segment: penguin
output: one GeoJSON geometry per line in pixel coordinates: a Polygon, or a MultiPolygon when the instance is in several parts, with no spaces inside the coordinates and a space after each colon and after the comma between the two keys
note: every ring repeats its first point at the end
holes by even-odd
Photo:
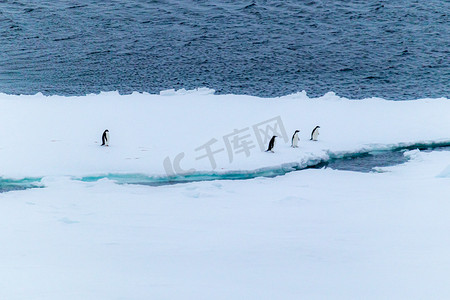
{"type": "Polygon", "coordinates": [[[268,149],[264,152],[269,152],[269,151],[273,153],[274,152],[273,149],[275,145],[275,138],[278,136],[273,136],[270,141],[268,147],[268,149]]]}
{"type": "Polygon", "coordinates": [[[309,140],[317,141],[318,136],[319,134],[319,130],[317,130],[321,127],[320,126],[316,126],[313,130],[311,134],[311,139],[309,140]]]}
{"type": "Polygon", "coordinates": [[[298,147],[299,138],[298,135],[299,130],[296,130],[293,135],[291,141],[291,147],[296,148],[298,147]]]}
{"type": "Polygon", "coordinates": [[[103,133],[102,138],[102,145],[100,146],[109,146],[109,130],[106,129],[103,133]]]}

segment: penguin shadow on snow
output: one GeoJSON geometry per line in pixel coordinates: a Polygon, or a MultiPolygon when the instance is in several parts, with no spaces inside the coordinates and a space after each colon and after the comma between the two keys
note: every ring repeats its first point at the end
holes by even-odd
{"type": "Polygon", "coordinates": [[[150,148],[146,147],[141,147],[143,146],[139,147],[138,147],[141,152],[145,152],[150,151],[150,148]]]}

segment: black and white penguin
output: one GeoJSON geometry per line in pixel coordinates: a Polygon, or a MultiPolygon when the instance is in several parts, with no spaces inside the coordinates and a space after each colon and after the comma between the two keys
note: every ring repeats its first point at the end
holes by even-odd
{"type": "Polygon", "coordinates": [[[309,140],[317,141],[317,139],[319,134],[319,130],[320,126],[316,126],[313,130],[311,134],[311,139],[309,140]]]}
{"type": "Polygon", "coordinates": [[[109,130],[106,129],[103,133],[102,138],[102,145],[100,146],[109,146],[109,130]]]}
{"type": "Polygon", "coordinates": [[[299,138],[298,135],[299,130],[296,130],[293,135],[291,141],[291,147],[296,148],[298,147],[299,138]]]}
{"type": "Polygon", "coordinates": [[[273,149],[275,145],[275,138],[278,136],[273,136],[270,141],[268,147],[269,148],[265,151],[267,152],[269,151],[273,153],[274,152],[273,149]]]}

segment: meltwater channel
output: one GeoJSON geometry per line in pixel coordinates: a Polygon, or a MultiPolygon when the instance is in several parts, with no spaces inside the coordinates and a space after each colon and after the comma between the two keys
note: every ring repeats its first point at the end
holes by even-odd
{"type": "MultiPolygon", "coordinates": [[[[304,163],[287,163],[277,167],[270,167],[253,170],[246,170],[232,171],[224,173],[210,172],[198,172],[174,176],[150,176],[142,174],[131,174],[127,173],[119,174],[107,174],[88,176],[74,179],[86,182],[94,182],[103,179],[107,179],[112,180],[119,184],[134,184],[152,186],[160,186],[203,181],[226,180],[240,180],[253,179],[259,177],[265,177],[270,178],[287,174],[287,173],[309,169],[315,169],[330,168],[336,170],[341,170],[359,172],[377,172],[376,168],[398,165],[408,161],[408,157],[404,155],[405,151],[413,150],[428,151],[450,151],[450,140],[449,142],[423,143],[396,146],[388,149],[375,149],[364,151],[345,153],[339,154],[330,152],[327,159],[312,159],[304,163]]],[[[34,178],[14,179],[0,178],[0,193],[17,190],[44,187],[40,182],[41,178],[34,178]]]]}
{"type": "Polygon", "coordinates": [[[85,182],[91,182],[106,178],[115,181],[120,184],[136,184],[152,186],[159,186],[202,181],[227,180],[242,180],[251,179],[259,177],[266,177],[270,178],[287,174],[287,173],[309,169],[316,169],[329,168],[337,170],[341,170],[359,172],[374,172],[379,167],[385,167],[397,165],[404,163],[408,161],[408,157],[404,155],[405,151],[413,150],[428,151],[450,151],[450,142],[442,142],[429,144],[423,143],[404,146],[398,146],[388,149],[373,150],[342,154],[328,153],[328,159],[312,159],[305,163],[289,163],[276,167],[270,167],[247,171],[249,170],[232,171],[224,173],[210,172],[196,172],[182,175],[172,176],[149,176],[141,174],[111,174],[83,177],[78,179],[85,182]]]}

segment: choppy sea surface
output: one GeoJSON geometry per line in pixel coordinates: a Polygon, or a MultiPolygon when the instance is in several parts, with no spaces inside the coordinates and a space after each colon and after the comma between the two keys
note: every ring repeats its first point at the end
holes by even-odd
{"type": "Polygon", "coordinates": [[[208,87],[220,94],[246,94],[265,97],[279,96],[306,90],[309,96],[320,96],[330,91],[352,99],[372,97],[400,100],[430,97],[450,97],[450,1],[442,0],[417,1],[413,0],[380,1],[370,0],[331,1],[319,0],[260,0],[248,1],[212,0],[208,1],[142,0],[80,1],[0,0],[0,92],[12,94],[33,94],[38,92],[54,95],[81,95],[103,91],[117,91],[126,94],[134,91],[156,93],[168,89],[208,87]]]}

